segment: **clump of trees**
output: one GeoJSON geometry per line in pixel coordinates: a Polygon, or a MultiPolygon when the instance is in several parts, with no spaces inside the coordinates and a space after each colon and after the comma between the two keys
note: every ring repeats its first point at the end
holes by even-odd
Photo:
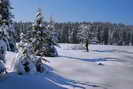
{"type": "Polygon", "coordinates": [[[33,71],[33,73],[37,71],[38,72],[43,72],[44,70],[44,66],[43,61],[48,62],[47,60],[42,57],[47,56],[57,56],[57,52],[54,46],[57,45],[56,41],[54,39],[54,35],[55,35],[53,31],[53,24],[49,24],[49,28],[47,28],[43,22],[43,16],[40,8],[37,13],[35,21],[32,26],[32,28],[28,30],[25,34],[23,33],[21,33],[21,40],[18,46],[19,48],[19,52],[17,57],[18,62],[16,62],[16,68],[15,66],[16,71],[20,74],[22,74],[26,72],[32,73],[33,71]]]}
{"type": "Polygon", "coordinates": [[[46,56],[50,56],[55,57],[53,56],[58,56],[55,46],[59,45],[56,43],[58,38],[57,37],[56,38],[57,34],[54,27],[54,22],[51,20],[48,24],[43,21],[43,16],[41,10],[39,9],[37,13],[36,18],[34,23],[29,23],[25,25],[20,25],[16,23],[14,24],[12,20],[13,16],[10,11],[12,8],[10,5],[10,4],[9,0],[0,0],[0,77],[7,73],[5,65],[6,61],[5,60],[5,55],[6,51],[9,51],[18,52],[16,63],[13,64],[14,68],[19,74],[23,74],[25,72],[35,72],[35,71],[39,72],[43,72],[44,70],[44,66],[43,61],[48,62],[45,58],[42,57],[46,56]],[[18,49],[16,49],[16,39],[18,43],[18,49]],[[18,26],[19,28],[16,27],[18,26]],[[21,28],[22,26],[22,30],[21,28]]]}

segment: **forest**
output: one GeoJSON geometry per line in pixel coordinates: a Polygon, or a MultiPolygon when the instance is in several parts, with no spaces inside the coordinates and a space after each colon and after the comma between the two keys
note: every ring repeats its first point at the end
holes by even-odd
{"type": "MultiPolygon", "coordinates": [[[[80,43],[81,41],[81,40],[78,34],[82,31],[79,30],[84,30],[84,27],[81,27],[81,25],[91,25],[91,28],[87,28],[93,30],[93,33],[96,35],[92,37],[95,39],[91,40],[92,45],[93,44],[97,44],[112,45],[133,45],[133,27],[132,25],[118,24],[111,23],[107,22],[92,22],[94,23],[90,22],[66,22],[62,23],[54,22],[54,28],[57,30],[55,30],[58,40],[59,43],[80,43]]],[[[29,30],[30,30],[32,26],[32,22],[17,22],[13,25],[15,25],[16,33],[17,31],[16,37],[17,37],[16,39],[18,43],[20,40],[20,36],[19,36],[21,32],[25,33],[29,30]]],[[[45,25],[47,25],[51,22],[45,22],[45,25]]]]}

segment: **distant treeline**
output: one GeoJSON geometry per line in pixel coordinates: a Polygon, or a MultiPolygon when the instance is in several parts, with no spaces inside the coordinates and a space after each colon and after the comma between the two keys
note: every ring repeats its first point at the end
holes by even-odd
{"type": "MultiPolygon", "coordinates": [[[[98,44],[111,45],[133,45],[133,26],[121,24],[104,23],[98,22],[93,23],[87,22],[76,23],[72,22],[67,22],[69,23],[55,23],[55,31],[56,31],[58,35],[57,34],[59,42],[60,43],[80,43],[81,41],[78,36],[79,30],[81,30],[80,26],[83,25],[91,25],[91,28],[96,35],[96,41],[98,44]]],[[[16,39],[18,41],[20,41],[20,37],[19,37],[21,32],[25,33],[29,30],[31,29],[32,25],[32,23],[30,22],[16,22],[15,25],[16,30],[17,34],[16,39]]],[[[47,27],[47,25],[50,23],[45,23],[47,27]]]]}

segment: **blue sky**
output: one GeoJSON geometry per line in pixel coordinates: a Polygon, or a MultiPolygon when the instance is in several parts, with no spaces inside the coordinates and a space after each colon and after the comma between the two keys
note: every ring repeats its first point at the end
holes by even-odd
{"type": "Polygon", "coordinates": [[[14,7],[14,10],[12,11],[15,16],[15,20],[20,21],[32,21],[34,20],[37,8],[41,8],[42,9],[46,20],[48,21],[50,16],[53,16],[54,20],[58,22],[64,22],[73,21],[71,22],[80,21],[100,22],[109,22],[120,23],[129,24],[133,24],[133,0],[11,0],[12,7],[14,7]]]}

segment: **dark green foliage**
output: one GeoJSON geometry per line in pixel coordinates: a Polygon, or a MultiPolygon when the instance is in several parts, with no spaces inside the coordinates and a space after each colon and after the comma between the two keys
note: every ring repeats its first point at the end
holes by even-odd
{"type": "Polygon", "coordinates": [[[16,37],[15,32],[14,26],[12,21],[13,15],[12,16],[11,12],[12,6],[11,8],[10,4],[9,0],[0,0],[0,29],[4,31],[4,40],[7,46],[7,50],[10,51],[11,51],[15,52],[16,50],[16,40],[14,38],[16,37]]]}
{"type": "Polygon", "coordinates": [[[31,44],[31,45],[33,49],[33,53],[38,56],[57,56],[57,53],[54,52],[57,52],[54,46],[57,45],[56,41],[52,38],[54,38],[52,34],[52,32],[49,28],[51,27],[47,28],[47,26],[45,23],[44,25],[43,18],[41,11],[42,10],[39,10],[36,16],[36,19],[34,23],[31,28],[27,31],[25,33],[24,37],[23,37],[26,42],[27,40],[27,43],[31,44]]]}
{"type": "Polygon", "coordinates": [[[10,4],[9,0],[1,0],[0,5],[0,16],[1,14],[0,19],[0,24],[6,23],[8,26],[11,22],[11,19],[13,16],[10,11],[10,9],[12,9],[12,6],[11,8],[10,4]]]}
{"type": "MultiPolygon", "coordinates": [[[[87,22],[77,23],[72,23],[68,22],[70,23],[55,23],[55,27],[56,31],[58,34],[58,42],[61,43],[79,43],[81,42],[77,35],[79,30],[80,25],[84,24],[89,25],[93,25],[93,28],[96,35],[97,42],[100,44],[117,45],[133,45],[133,26],[121,24],[104,23],[91,23],[87,22]]],[[[23,27],[23,31],[26,32],[25,28],[27,28],[27,27],[23,27]]],[[[24,24],[23,25],[27,25],[28,26],[28,24],[26,23],[22,23],[24,24]]],[[[46,25],[49,23],[45,23],[46,25]]],[[[20,24],[22,25],[21,23],[17,23],[20,24]]],[[[29,28],[31,25],[30,23],[29,28]]],[[[19,29],[19,26],[18,27],[19,29]]]]}

